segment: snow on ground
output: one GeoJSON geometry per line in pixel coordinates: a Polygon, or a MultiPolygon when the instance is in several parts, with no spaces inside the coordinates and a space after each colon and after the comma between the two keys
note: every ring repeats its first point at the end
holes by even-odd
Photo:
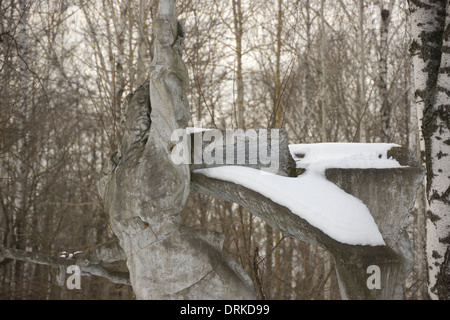
{"type": "Polygon", "coordinates": [[[372,216],[362,201],[347,193],[325,178],[323,171],[327,168],[387,168],[400,167],[397,161],[387,158],[386,154],[389,149],[398,145],[388,144],[325,143],[321,144],[311,144],[291,145],[290,150],[293,155],[304,154],[303,158],[294,157],[298,167],[306,169],[305,173],[295,178],[281,176],[242,166],[225,166],[195,170],[196,173],[201,173],[208,177],[235,183],[258,192],[275,202],[286,207],[294,213],[339,242],[354,245],[385,245],[384,241],[372,216]]]}

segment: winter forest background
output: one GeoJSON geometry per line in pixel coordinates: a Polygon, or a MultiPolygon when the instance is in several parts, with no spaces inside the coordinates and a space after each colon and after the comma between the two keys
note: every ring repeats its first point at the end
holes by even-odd
{"type": "MultiPolygon", "coordinates": [[[[71,252],[87,249],[114,239],[96,187],[98,178],[121,137],[120,107],[125,97],[146,81],[151,56],[152,20],[158,0],[0,0],[0,246],[56,255],[63,251],[71,252]]],[[[419,136],[410,50],[411,40],[407,0],[215,0],[180,0],[178,4],[179,19],[185,22],[185,36],[183,58],[189,70],[191,125],[198,121],[209,128],[285,128],[292,143],[339,142],[391,142],[406,146],[419,155],[419,136]]],[[[252,279],[260,299],[341,299],[332,259],[324,250],[283,235],[237,205],[191,193],[183,216],[187,225],[221,232],[226,235],[225,251],[243,266],[252,279]]],[[[57,285],[57,268],[7,260],[0,263],[0,299],[133,299],[132,288],[95,277],[83,277],[81,290],[71,290],[57,285]]],[[[405,299],[424,299],[426,295],[426,271],[424,247],[425,214],[423,190],[419,190],[416,207],[411,216],[410,233],[416,253],[415,266],[405,286],[405,299]]]]}

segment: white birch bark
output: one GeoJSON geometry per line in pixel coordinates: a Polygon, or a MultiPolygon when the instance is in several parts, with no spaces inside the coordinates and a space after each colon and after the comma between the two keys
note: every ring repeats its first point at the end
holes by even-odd
{"type": "MultiPolygon", "coordinates": [[[[326,100],[327,82],[326,54],[327,33],[326,29],[325,8],[325,0],[321,0],[321,33],[322,31],[321,40],[321,45],[320,49],[321,55],[321,69],[322,73],[321,82],[321,111],[322,115],[321,122],[321,142],[327,142],[327,104],[326,100]]],[[[327,275],[331,272],[331,260],[332,258],[330,252],[324,252],[323,256],[324,266],[324,274],[327,275]]],[[[324,291],[324,298],[329,301],[331,294],[331,282],[329,277],[325,278],[324,291]]]]}
{"type": "Polygon", "coordinates": [[[322,116],[321,121],[321,142],[327,142],[327,112],[326,101],[325,97],[326,97],[327,84],[326,63],[326,53],[325,55],[326,48],[326,44],[327,38],[325,24],[326,26],[325,15],[325,0],[321,0],[321,33],[322,31],[321,40],[321,45],[320,49],[321,55],[321,69],[322,73],[321,80],[321,112],[322,116]]]}

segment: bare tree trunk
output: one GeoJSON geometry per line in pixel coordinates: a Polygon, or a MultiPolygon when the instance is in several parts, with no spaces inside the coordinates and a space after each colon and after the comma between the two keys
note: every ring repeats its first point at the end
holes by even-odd
{"type": "MultiPolygon", "coordinates": [[[[124,18],[122,19],[125,23],[127,27],[128,39],[127,38],[128,46],[128,55],[126,58],[128,64],[127,68],[128,72],[128,86],[130,91],[135,90],[135,83],[137,71],[135,66],[136,64],[134,53],[133,41],[134,35],[134,17],[133,6],[132,1],[128,1],[126,10],[124,18]]],[[[139,86],[143,83],[138,83],[139,86]]]]}
{"type": "Polygon", "coordinates": [[[311,33],[311,27],[312,23],[311,18],[311,13],[310,0],[306,0],[305,6],[306,12],[306,22],[305,20],[306,28],[306,38],[305,57],[304,66],[302,76],[301,89],[302,95],[300,117],[300,129],[302,134],[304,134],[302,130],[306,130],[305,123],[306,111],[309,106],[309,81],[310,65],[311,61],[310,58],[312,42],[311,33]]]}
{"type": "Polygon", "coordinates": [[[389,99],[388,80],[387,81],[388,71],[388,43],[389,27],[394,1],[390,0],[388,8],[384,8],[383,1],[379,0],[378,4],[381,14],[380,39],[379,53],[380,57],[378,68],[379,68],[378,83],[377,82],[381,103],[381,142],[390,142],[391,136],[391,124],[390,126],[392,109],[389,99]]]}
{"type": "MultiPolygon", "coordinates": [[[[321,142],[328,142],[327,131],[327,104],[326,100],[327,90],[327,78],[326,55],[326,50],[327,37],[325,15],[325,0],[321,0],[321,45],[320,49],[321,55],[321,69],[322,73],[321,82],[321,112],[322,116],[321,123],[321,142]]],[[[331,261],[332,257],[328,252],[324,252],[323,256],[324,268],[324,274],[327,275],[331,272],[331,261]]],[[[328,300],[330,299],[330,290],[331,286],[330,279],[329,277],[325,279],[324,290],[324,298],[328,300]]]]}
{"type": "Polygon", "coordinates": [[[281,128],[282,124],[282,103],[281,99],[282,94],[281,71],[281,56],[282,40],[283,18],[283,13],[282,8],[283,2],[282,0],[278,0],[277,24],[276,35],[276,55],[275,78],[275,109],[274,107],[276,117],[275,126],[277,128],[281,128]]]}
{"type": "Polygon", "coordinates": [[[449,45],[448,30],[450,19],[450,7],[446,1],[424,1],[410,1],[413,41],[411,49],[413,56],[415,79],[415,89],[416,103],[422,126],[422,134],[424,142],[422,149],[425,155],[427,172],[426,179],[426,190],[428,203],[427,214],[427,236],[426,245],[428,268],[428,289],[431,299],[449,299],[448,283],[450,275],[449,265],[450,245],[450,223],[449,184],[450,168],[448,164],[448,157],[450,153],[449,107],[450,101],[450,79],[448,66],[450,59],[448,52],[449,45]]]}
{"type": "Polygon", "coordinates": [[[145,82],[148,76],[147,69],[145,61],[149,59],[149,51],[147,47],[147,37],[149,36],[148,27],[146,21],[150,11],[147,7],[147,0],[140,0],[139,3],[138,31],[139,32],[138,39],[138,46],[137,69],[137,82],[139,85],[145,82]]]}
{"type": "MultiPolygon", "coordinates": [[[[238,203],[273,227],[279,229],[284,233],[303,241],[319,245],[333,254],[339,277],[342,298],[347,299],[401,299],[403,295],[403,283],[411,271],[412,261],[412,248],[407,234],[405,230],[409,222],[408,215],[409,210],[413,207],[418,186],[423,176],[421,168],[411,163],[411,167],[381,170],[375,169],[364,170],[356,169],[328,169],[325,174],[328,179],[347,192],[362,200],[368,207],[380,230],[386,245],[376,246],[349,246],[336,242],[285,207],[244,186],[227,181],[228,178],[215,176],[202,170],[197,170],[192,173],[193,190],[219,198],[238,203]],[[380,288],[375,290],[367,285],[367,268],[373,265],[378,265],[382,271],[380,288]],[[385,187],[388,183],[391,187],[385,187]]],[[[403,159],[409,163],[415,159],[409,159],[403,159]]],[[[398,150],[401,154],[407,150],[398,150]]]]}
{"type": "Polygon", "coordinates": [[[243,23],[243,17],[241,4],[241,0],[233,0],[233,11],[235,35],[236,47],[236,73],[237,95],[237,124],[238,128],[243,129],[245,128],[244,111],[244,94],[243,71],[243,65],[242,60],[243,56],[242,49],[243,23]]]}
{"type": "MultiPolygon", "coordinates": [[[[114,14],[112,15],[115,26],[117,47],[117,55],[115,63],[115,84],[114,82],[115,90],[114,100],[115,104],[115,110],[120,110],[120,106],[122,103],[122,96],[125,89],[125,75],[124,71],[125,61],[125,38],[127,23],[127,16],[129,7],[128,4],[128,0],[122,0],[120,4],[119,11],[119,18],[114,14]]],[[[114,12],[114,8],[112,6],[111,10],[114,12]]]]}
{"type": "MultiPolygon", "coordinates": [[[[427,286],[426,254],[425,250],[426,240],[426,200],[425,183],[422,183],[419,188],[416,203],[416,211],[415,224],[413,229],[414,235],[416,255],[415,257],[416,263],[416,278],[418,289],[417,297],[421,300],[426,299],[427,295],[427,286]]],[[[411,150],[420,162],[421,156],[419,125],[417,110],[414,100],[413,88],[414,84],[411,80],[415,79],[411,62],[405,60],[405,87],[407,90],[405,93],[405,104],[408,108],[407,117],[408,124],[407,129],[408,136],[407,145],[408,149],[411,150]]]]}
{"type": "MultiPolygon", "coordinates": [[[[18,249],[24,249],[26,245],[25,232],[27,224],[27,204],[29,167],[27,162],[28,154],[28,142],[29,136],[27,123],[30,117],[28,105],[30,103],[29,94],[29,75],[27,63],[28,45],[28,31],[27,29],[29,4],[27,0],[19,0],[19,13],[20,17],[19,24],[19,34],[17,42],[20,65],[20,91],[21,99],[20,104],[21,114],[22,118],[19,125],[20,138],[17,145],[17,149],[18,161],[17,166],[18,170],[17,175],[17,192],[15,198],[15,209],[13,215],[14,237],[15,247],[18,249]]],[[[26,280],[21,276],[26,272],[25,267],[21,262],[13,261],[12,281],[11,279],[13,295],[17,294],[18,291],[24,288],[26,280]]]]}

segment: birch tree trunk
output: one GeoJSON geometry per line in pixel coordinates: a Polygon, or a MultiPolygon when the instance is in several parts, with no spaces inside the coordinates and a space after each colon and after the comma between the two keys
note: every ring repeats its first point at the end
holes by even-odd
{"type": "Polygon", "coordinates": [[[278,0],[277,4],[278,4],[277,20],[276,37],[276,59],[275,82],[275,108],[274,108],[276,116],[275,127],[280,129],[282,125],[282,103],[281,99],[282,93],[281,68],[281,59],[282,37],[283,21],[282,0],[278,0]]]}
{"type": "Polygon", "coordinates": [[[380,37],[379,56],[380,54],[379,62],[378,89],[381,102],[381,138],[382,142],[390,142],[391,130],[390,124],[391,120],[391,105],[389,101],[389,97],[388,82],[387,78],[388,74],[388,60],[387,62],[389,48],[388,47],[389,26],[391,18],[392,8],[393,10],[394,1],[390,0],[388,8],[385,8],[382,0],[378,0],[378,5],[381,15],[380,37]]]}
{"type": "MultiPolygon", "coordinates": [[[[416,254],[415,258],[417,267],[416,278],[419,282],[418,297],[419,300],[424,300],[427,296],[427,278],[425,245],[426,207],[425,182],[422,182],[417,193],[416,206],[417,210],[415,220],[415,226],[414,230],[415,234],[415,242],[416,254]]],[[[405,61],[405,88],[409,88],[405,94],[405,105],[409,108],[407,113],[408,129],[408,136],[407,145],[408,149],[412,151],[418,159],[421,159],[420,141],[419,125],[417,108],[414,102],[413,81],[414,77],[412,65],[411,61],[405,61]]],[[[406,16],[408,26],[409,24],[409,16],[406,16]]],[[[405,50],[405,56],[407,53],[405,50]]]]}
{"type": "MultiPolygon", "coordinates": [[[[322,73],[321,82],[321,112],[322,116],[321,121],[321,142],[324,143],[328,141],[327,132],[327,104],[326,100],[327,82],[326,54],[327,40],[326,24],[325,13],[325,0],[321,0],[321,45],[320,49],[321,55],[321,69],[322,73]]],[[[324,252],[323,256],[324,264],[324,274],[326,275],[331,272],[331,260],[332,258],[329,252],[324,252]]],[[[324,285],[324,298],[328,301],[330,298],[330,292],[331,284],[329,278],[326,278],[324,285]]]]}
{"type": "Polygon", "coordinates": [[[327,84],[326,63],[325,64],[326,56],[325,52],[326,50],[326,31],[325,24],[326,26],[325,15],[325,0],[321,0],[321,49],[320,48],[321,56],[321,70],[322,74],[321,81],[321,112],[322,116],[321,121],[321,142],[327,142],[327,114],[326,101],[325,97],[326,97],[327,84]]]}
{"type": "Polygon", "coordinates": [[[437,91],[436,104],[431,108],[427,108],[424,114],[423,131],[425,139],[427,155],[429,164],[428,191],[430,213],[440,218],[436,221],[429,220],[427,225],[428,239],[427,244],[429,260],[435,267],[430,269],[430,276],[432,280],[436,279],[432,294],[437,294],[440,299],[450,299],[450,156],[450,50],[450,36],[448,32],[450,25],[450,3],[447,1],[446,8],[445,24],[443,37],[441,61],[437,83],[437,91]]]}
{"type": "Polygon", "coordinates": [[[237,99],[237,124],[238,128],[243,129],[245,125],[244,116],[244,89],[243,76],[242,59],[243,55],[242,50],[243,23],[243,18],[242,11],[241,0],[233,0],[233,11],[235,35],[236,47],[236,71],[237,99]]]}
{"type": "Polygon", "coordinates": [[[311,30],[312,22],[310,13],[311,13],[310,1],[306,0],[305,4],[306,18],[305,16],[306,22],[305,20],[306,36],[305,57],[301,86],[301,99],[300,125],[300,129],[302,133],[305,129],[305,125],[306,111],[309,105],[309,86],[310,74],[311,66],[310,68],[311,61],[310,57],[312,44],[311,30]]]}
{"type": "Polygon", "coordinates": [[[450,225],[449,187],[450,171],[449,161],[450,149],[449,111],[450,107],[450,71],[449,36],[448,31],[450,20],[450,8],[447,1],[438,1],[424,0],[422,1],[410,1],[410,6],[412,21],[413,42],[411,49],[413,56],[415,79],[415,91],[418,114],[421,118],[423,140],[424,144],[422,149],[425,155],[427,173],[426,178],[426,191],[428,200],[426,245],[428,268],[428,289],[431,299],[448,299],[449,295],[450,225]]]}
{"type": "Polygon", "coordinates": [[[114,158],[111,170],[100,182],[99,190],[105,202],[105,206],[112,229],[119,239],[125,254],[130,275],[130,280],[137,299],[253,299],[254,295],[251,281],[239,265],[223,256],[221,251],[224,240],[220,234],[188,228],[182,224],[181,213],[190,191],[190,169],[188,164],[175,164],[170,155],[175,144],[171,139],[175,130],[180,129],[184,132],[189,119],[189,106],[186,93],[189,78],[187,70],[180,56],[181,27],[176,19],[176,0],[163,0],[159,2],[157,17],[154,22],[155,39],[153,60],[150,66],[150,81],[126,98],[122,119],[125,131],[123,136],[119,154],[114,158]]]}
{"type": "Polygon", "coordinates": [[[140,0],[139,3],[138,31],[139,32],[138,43],[137,71],[137,83],[139,84],[144,83],[147,77],[146,66],[145,61],[149,56],[148,51],[146,45],[146,36],[148,36],[148,32],[146,22],[146,17],[150,14],[150,10],[147,7],[147,1],[143,0],[140,0]]]}
{"type": "Polygon", "coordinates": [[[360,58],[359,79],[358,83],[359,89],[359,99],[358,118],[359,122],[358,126],[359,132],[359,142],[366,142],[365,121],[364,116],[366,104],[366,84],[365,79],[366,73],[365,69],[366,59],[365,53],[364,32],[364,0],[359,0],[358,4],[359,6],[359,15],[358,38],[360,50],[360,58]]]}

